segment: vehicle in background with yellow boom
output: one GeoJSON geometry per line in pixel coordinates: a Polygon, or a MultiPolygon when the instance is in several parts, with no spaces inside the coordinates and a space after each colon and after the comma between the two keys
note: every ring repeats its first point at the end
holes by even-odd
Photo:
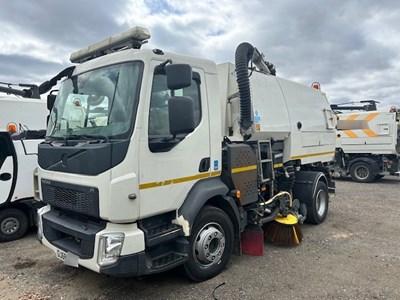
{"type": "MultiPolygon", "coordinates": [[[[188,277],[196,281],[206,280],[221,272],[236,248],[238,252],[253,242],[247,235],[249,227],[257,228],[278,222],[285,228],[284,237],[295,245],[302,240],[295,226],[298,222],[322,223],[328,214],[329,193],[335,191],[326,163],[332,161],[335,153],[335,132],[333,114],[325,95],[319,91],[275,76],[275,67],[252,45],[244,42],[237,47],[235,62],[218,65],[208,60],[171,53],[158,49],[140,49],[150,36],[145,28],[136,27],[73,53],[70,61],[77,64],[62,82],[50,117],[45,141],[39,145],[35,196],[48,205],[39,210],[38,239],[67,265],[84,267],[100,273],[118,276],[134,276],[161,272],[182,265],[188,277]]],[[[285,242],[272,233],[271,240],[285,242]]],[[[263,238],[256,243],[263,248],[263,238]]]]}

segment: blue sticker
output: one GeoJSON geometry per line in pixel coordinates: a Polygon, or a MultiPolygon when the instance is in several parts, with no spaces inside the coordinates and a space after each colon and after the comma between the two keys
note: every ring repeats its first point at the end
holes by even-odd
{"type": "Polygon", "coordinates": [[[260,117],[258,110],[255,110],[255,116],[254,117],[255,123],[260,123],[261,119],[261,115],[260,117]]]}
{"type": "Polygon", "coordinates": [[[214,160],[214,170],[218,170],[218,166],[219,166],[218,160],[214,160]]]}

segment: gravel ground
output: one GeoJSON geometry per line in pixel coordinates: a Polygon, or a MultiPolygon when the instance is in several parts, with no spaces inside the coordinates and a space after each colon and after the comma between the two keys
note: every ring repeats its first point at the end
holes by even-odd
{"type": "Polygon", "coordinates": [[[202,283],[192,283],[185,279],[177,269],[162,274],[135,278],[112,278],[86,270],[64,266],[51,251],[37,243],[34,230],[21,240],[0,245],[0,299],[75,299],[79,300],[96,299],[300,299],[400,299],[400,216],[400,178],[384,178],[375,183],[367,184],[355,183],[349,180],[337,180],[337,194],[331,199],[329,214],[326,222],[318,226],[302,225],[303,236],[303,244],[292,248],[278,247],[265,243],[264,255],[260,257],[248,256],[233,256],[225,271],[215,278],[202,283]]]}

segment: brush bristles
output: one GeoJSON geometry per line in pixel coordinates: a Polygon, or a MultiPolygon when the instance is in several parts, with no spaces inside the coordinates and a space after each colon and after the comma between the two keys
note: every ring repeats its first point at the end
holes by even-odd
{"type": "Polygon", "coordinates": [[[302,240],[302,233],[299,224],[289,225],[282,224],[275,221],[268,223],[264,225],[265,238],[271,243],[283,246],[292,246],[300,244],[302,240]]]}

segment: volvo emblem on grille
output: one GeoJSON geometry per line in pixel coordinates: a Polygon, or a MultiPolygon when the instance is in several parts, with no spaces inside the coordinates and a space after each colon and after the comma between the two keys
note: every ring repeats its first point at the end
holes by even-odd
{"type": "Polygon", "coordinates": [[[51,181],[50,180],[42,179],[41,180],[42,184],[51,185],[51,181]]]}

